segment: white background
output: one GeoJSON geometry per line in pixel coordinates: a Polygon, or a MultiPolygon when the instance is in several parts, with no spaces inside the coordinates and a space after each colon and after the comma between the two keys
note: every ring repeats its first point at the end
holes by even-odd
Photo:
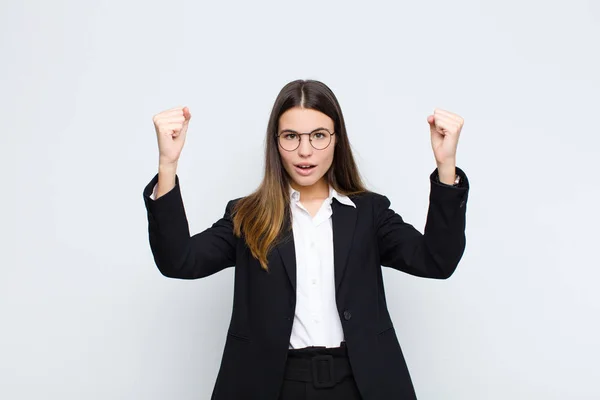
{"type": "Polygon", "coordinates": [[[600,309],[598,248],[600,129],[598,124],[600,7],[597,1],[264,2],[166,1],[4,1],[0,4],[1,239],[0,268],[0,399],[209,399],[219,366],[232,305],[233,268],[195,282],[162,277],[150,253],[142,190],[157,171],[158,151],[151,116],[165,109],[187,104],[193,116],[178,170],[191,231],[198,233],[222,216],[227,201],[251,193],[262,179],[265,129],[270,111],[279,89],[294,78],[319,79],[331,87],[341,103],[355,155],[369,188],[390,197],[393,209],[422,232],[426,220],[430,174],[435,167],[426,117],[437,107],[457,113],[465,119],[456,164],[466,172],[472,186],[467,207],[467,248],[455,274],[446,281],[424,279],[385,269],[388,303],[419,399],[599,399],[600,309]]]}

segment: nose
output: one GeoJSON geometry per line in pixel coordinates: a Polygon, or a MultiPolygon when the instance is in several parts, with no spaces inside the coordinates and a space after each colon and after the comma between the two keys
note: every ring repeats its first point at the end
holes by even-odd
{"type": "Polygon", "coordinates": [[[300,144],[298,148],[298,152],[300,156],[305,157],[309,156],[313,153],[313,148],[310,142],[308,135],[300,135],[300,144]]]}

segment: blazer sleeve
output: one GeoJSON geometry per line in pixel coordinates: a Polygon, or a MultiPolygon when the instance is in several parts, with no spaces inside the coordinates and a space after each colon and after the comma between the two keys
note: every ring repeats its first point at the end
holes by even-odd
{"type": "Polygon", "coordinates": [[[143,190],[143,197],[147,212],[149,241],[154,260],[160,272],[167,277],[186,279],[193,279],[205,277],[215,273],[227,267],[234,266],[236,262],[236,248],[237,238],[233,233],[233,226],[231,215],[234,199],[228,202],[223,217],[212,224],[212,226],[190,237],[189,227],[179,186],[179,178],[176,174],[176,184],[172,190],[155,200],[151,198],[154,186],[158,181],[158,173],[143,190]]]}
{"type": "Polygon", "coordinates": [[[375,226],[380,257],[381,265],[399,270],[415,276],[439,279],[447,279],[453,274],[464,252],[466,245],[465,227],[466,223],[466,208],[469,190],[469,182],[464,171],[456,166],[456,172],[461,178],[458,186],[450,186],[437,181],[437,168],[430,176],[430,183],[431,187],[428,212],[424,234],[421,233],[390,208],[390,200],[385,196],[377,196],[374,203],[375,226]]]}

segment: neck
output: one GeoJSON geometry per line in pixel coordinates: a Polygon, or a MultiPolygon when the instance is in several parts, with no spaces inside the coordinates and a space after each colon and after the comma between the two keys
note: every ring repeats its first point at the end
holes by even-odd
{"type": "Polygon", "coordinates": [[[326,199],[329,195],[329,185],[327,181],[323,178],[310,186],[300,186],[295,182],[291,182],[291,186],[300,193],[300,200],[308,201],[318,199],[326,199]]]}

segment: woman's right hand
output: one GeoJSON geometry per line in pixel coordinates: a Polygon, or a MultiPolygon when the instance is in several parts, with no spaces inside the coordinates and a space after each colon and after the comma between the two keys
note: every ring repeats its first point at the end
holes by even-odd
{"type": "Polygon", "coordinates": [[[191,115],[188,107],[176,107],[159,113],[153,116],[153,120],[157,137],[159,149],[159,160],[160,164],[176,164],[180,156],[185,140],[191,115]]]}

